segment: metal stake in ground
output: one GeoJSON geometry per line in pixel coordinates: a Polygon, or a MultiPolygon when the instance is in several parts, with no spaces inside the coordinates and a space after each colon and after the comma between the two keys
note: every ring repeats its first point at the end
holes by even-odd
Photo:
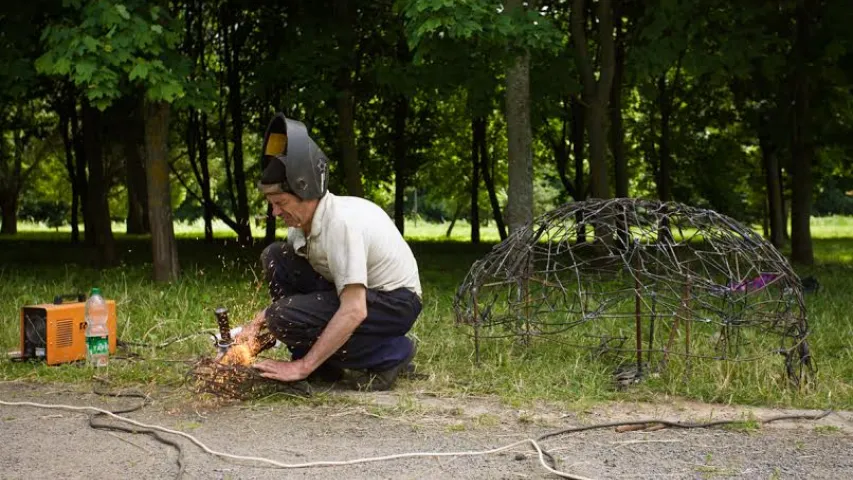
{"type": "Polygon", "coordinates": [[[224,307],[219,307],[214,310],[220,333],[220,339],[217,345],[220,355],[224,355],[233,343],[230,332],[230,323],[228,315],[228,309],[224,307]]]}

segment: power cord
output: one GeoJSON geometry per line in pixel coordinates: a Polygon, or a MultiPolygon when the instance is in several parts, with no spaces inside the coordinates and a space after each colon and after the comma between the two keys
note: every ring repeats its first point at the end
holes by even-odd
{"type": "MultiPolygon", "coordinates": [[[[178,479],[182,478],[185,470],[184,455],[182,446],[174,439],[161,435],[161,433],[154,429],[146,429],[132,428],[100,421],[97,420],[105,415],[100,412],[96,412],[88,414],[88,421],[90,427],[97,430],[120,431],[135,434],[140,433],[150,435],[161,443],[171,446],[176,449],[177,453],[176,461],[178,468],[175,478],[178,479]]],[[[109,411],[113,415],[123,414],[137,411],[148,405],[150,397],[140,391],[136,390],[113,392],[102,391],[95,388],[94,393],[98,395],[122,398],[138,398],[142,401],[132,407],[109,411]]]]}
{"type": "MultiPolygon", "coordinates": [[[[596,429],[625,426],[649,426],[660,425],[681,429],[704,428],[741,423],[737,420],[723,420],[704,423],[685,423],[654,419],[635,421],[602,423],[580,427],[568,428],[544,434],[535,439],[529,438],[490,450],[447,452],[415,452],[373,457],[367,457],[341,461],[330,460],[291,464],[261,457],[235,455],[213,450],[192,435],[179,431],[156,425],[145,424],[110,411],[90,406],[77,406],[58,404],[44,404],[32,402],[9,402],[0,400],[0,405],[11,406],[26,406],[38,408],[87,412],[95,412],[144,429],[151,432],[161,432],[175,435],[185,438],[209,454],[223,458],[261,463],[284,469],[293,469],[351,465],[411,458],[440,457],[481,456],[502,452],[528,443],[537,453],[539,462],[545,470],[560,477],[578,480],[589,480],[585,477],[558,470],[550,465],[546,458],[551,458],[539,442],[556,436],[596,429]]],[[[756,420],[760,425],[777,421],[790,419],[819,420],[829,415],[833,410],[829,410],[816,415],[786,415],[756,420]]],[[[179,445],[170,439],[165,442],[176,447],[179,452],[179,477],[183,472],[182,452],[179,445]]],[[[125,431],[137,432],[139,430],[119,428],[125,431]]],[[[163,437],[156,435],[162,441],[163,437]]],[[[129,411],[137,410],[140,406],[129,411]]]]}
{"type": "Polygon", "coordinates": [[[551,467],[546,460],[546,454],[537,441],[531,438],[522,440],[494,449],[478,451],[442,452],[415,452],[373,457],[368,457],[342,461],[323,461],[289,464],[270,459],[259,457],[236,455],[218,451],[212,449],[190,434],[160,426],[147,424],[121,416],[110,411],[90,406],[77,406],[58,404],[44,404],[32,402],[11,402],[0,400],[0,405],[9,406],[25,406],[48,409],[85,412],[95,412],[144,429],[172,434],[185,438],[209,454],[223,458],[261,463],[284,469],[294,469],[337,466],[344,466],[409,458],[432,457],[480,456],[493,454],[508,450],[529,443],[537,453],[541,465],[548,471],[563,478],[578,480],[591,480],[585,477],[561,471],[551,467]]]}
{"type": "Polygon", "coordinates": [[[124,347],[135,347],[158,348],[164,348],[170,345],[180,343],[204,335],[210,336],[215,342],[216,338],[216,331],[211,329],[207,329],[192,333],[171,338],[159,343],[136,342],[132,341],[124,341],[120,339],[117,340],[117,346],[124,347]]]}
{"type": "MultiPolygon", "coordinates": [[[[614,427],[633,426],[638,426],[649,428],[658,425],[668,427],[684,429],[707,428],[735,424],[740,424],[744,421],[736,420],[722,420],[703,423],[688,423],[676,422],[665,420],[652,419],[648,420],[626,421],[603,423],[579,427],[575,427],[563,429],[541,435],[535,440],[542,441],[557,436],[572,433],[576,433],[590,430],[614,427]]],[[[797,414],[776,416],[765,419],[755,420],[761,425],[777,421],[798,419],[815,421],[823,418],[834,412],[832,410],[828,410],[819,414],[813,415],[797,414]]]]}

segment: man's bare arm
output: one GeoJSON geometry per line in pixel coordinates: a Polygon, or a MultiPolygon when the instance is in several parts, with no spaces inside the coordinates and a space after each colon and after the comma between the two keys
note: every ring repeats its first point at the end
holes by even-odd
{"type": "Polygon", "coordinates": [[[238,334],[234,338],[235,343],[242,343],[257,336],[261,329],[266,326],[265,314],[267,310],[262,310],[257,313],[252,321],[244,326],[238,334]]]}

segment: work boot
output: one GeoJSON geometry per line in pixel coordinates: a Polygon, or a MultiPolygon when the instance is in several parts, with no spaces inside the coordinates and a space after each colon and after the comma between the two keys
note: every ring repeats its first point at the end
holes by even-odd
{"type": "Polygon", "coordinates": [[[378,371],[369,369],[360,373],[355,380],[356,387],[360,390],[367,391],[383,391],[390,390],[393,386],[396,380],[401,374],[412,373],[415,366],[411,363],[416,353],[416,345],[413,341],[411,350],[408,356],[399,363],[385,370],[378,371]]]}
{"type": "Polygon", "coordinates": [[[343,377],[344,372],[341,368],[324,363],[311,373],[306,379],[311,383],[334,383],[340,381],[343,377]]]}

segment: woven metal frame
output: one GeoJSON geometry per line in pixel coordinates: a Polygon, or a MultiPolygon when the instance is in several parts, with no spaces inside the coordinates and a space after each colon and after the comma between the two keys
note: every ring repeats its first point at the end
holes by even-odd
{"type": "Polygon", "coordinates": [[[807,343],[808,328],[801,282],[784,257],[753,230],[720,213],[676,203],[631,199],[573,202],[536,218],[530,225],[516,231],[473,265],[458,290],[453,304],[458,323],[472,326],[476,357],[479,362],[482,338],[514,337],[526,343],[536,340],[551,340],[620,356],[622,361],[636,362],[636,372],[663,370],[671,356],[741,362],[782,354],[788,378],[798,385],[812,366],[807,343]]]}

